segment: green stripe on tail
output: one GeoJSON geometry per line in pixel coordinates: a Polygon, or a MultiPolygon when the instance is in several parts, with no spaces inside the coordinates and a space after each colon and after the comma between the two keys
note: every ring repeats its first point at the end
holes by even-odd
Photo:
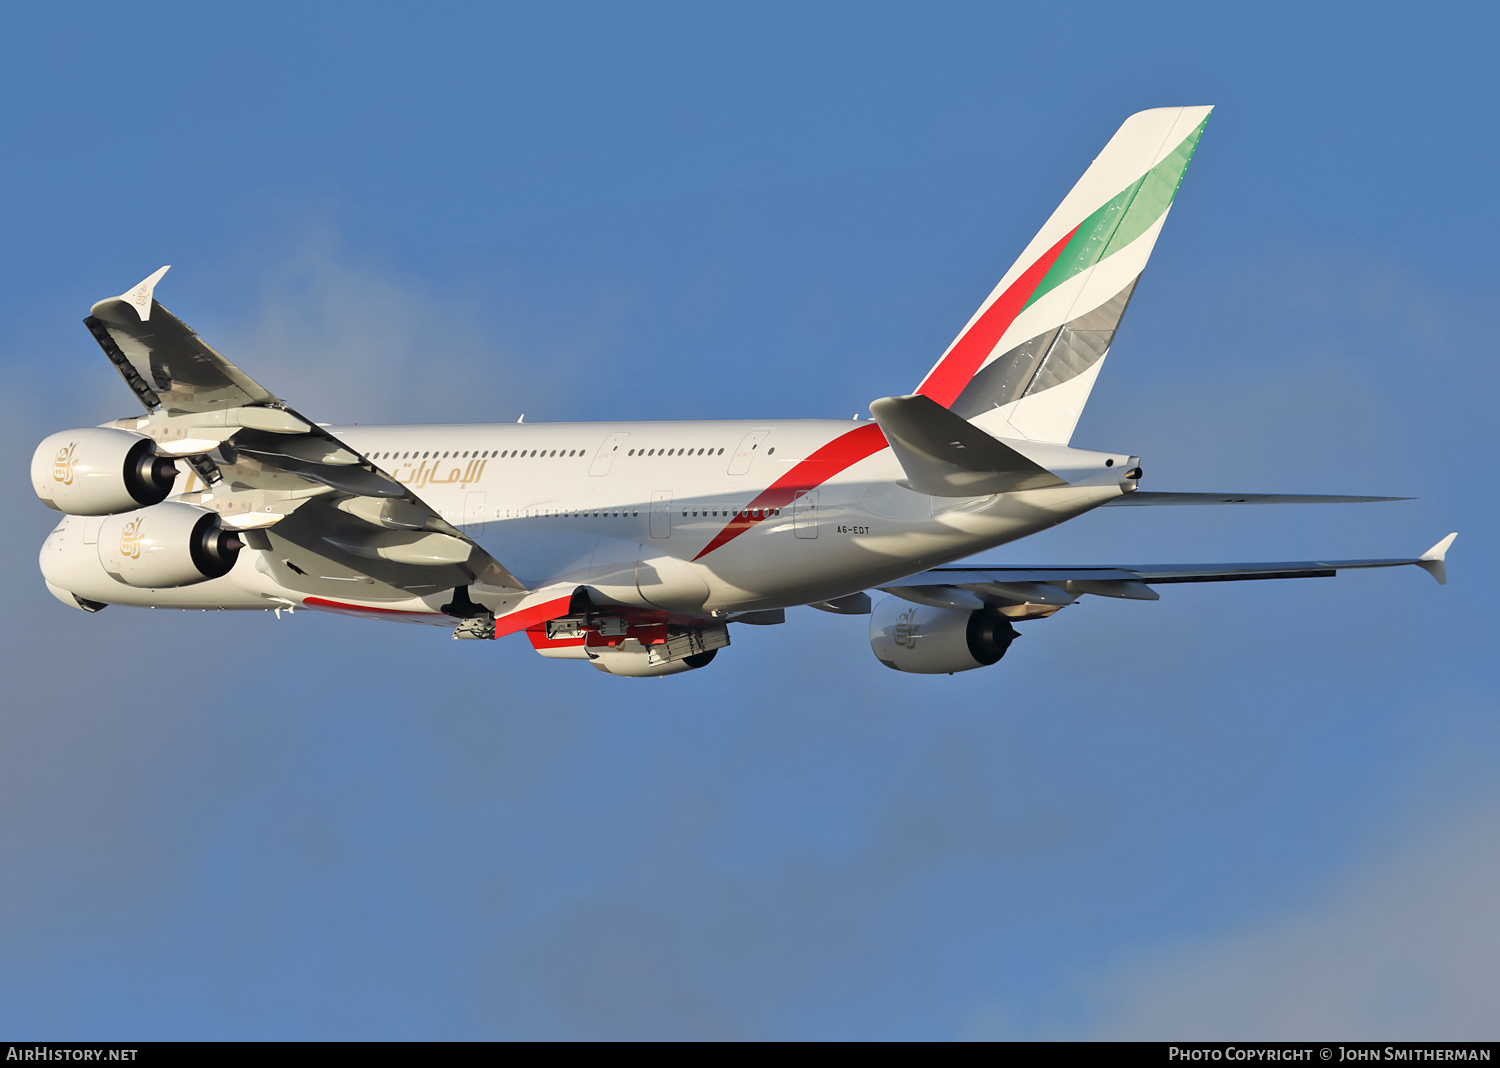
{"type": "Polygon", "coordinates": [[[1086,270],[1139,237],[1155,223],[1172,203],[1207,122],[1206,116],[1204,121],[1168,155],[1144,175],[1093,213],[1079,225],[1072,238],[1029,298],[1022,310],[1065,281],[1086,270]]]}

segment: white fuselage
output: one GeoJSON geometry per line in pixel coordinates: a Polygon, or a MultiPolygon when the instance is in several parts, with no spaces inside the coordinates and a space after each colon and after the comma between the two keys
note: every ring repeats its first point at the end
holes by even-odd
{"type": "MultiPolygon", "coordinates": [[[[489,424],[331,427],[330,432],[409,488],[448,521],[468,534],[532,590],[569,582],[589,587],[610,601],[696,617],[828,601],[1031,534],[1090,510],[1134,487],[1123,476],[1132,457],[1026,442],[1011,443],[1069,481],[1061,487],[970,498],[931,497],[905,487],[903,469],[873,423],[825,420],[620,423],[489,424]]],[[[263,608],[304,604],[304,592],[286,588],[248,552],[225,577],[177,589],[146,590],[124,586],[88,563],[89,517],[66,517],[43,548],[42,565],[50,583],[86,598],[111,603],[200,608],[263,608]]],[[[442,622],[438,609],[453,593],[445,587],[401,601],[364,599],[356,582],[338,600],[408,620],[442,622]]],[[[185,477],[177,492],[203,489],[185,477]]]]}

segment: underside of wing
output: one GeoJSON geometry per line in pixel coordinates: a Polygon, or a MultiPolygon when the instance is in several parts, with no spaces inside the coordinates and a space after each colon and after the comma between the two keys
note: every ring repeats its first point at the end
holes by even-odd
{"type": "Polygon", "coordinates": [[[150,437],[158,455],[185,460],[196,474],[178,499],[217,512],[225,529],[239,531],[280,584],[313,597],[398,601],[477,584],[513,594],[525,588],[506,568],[393,477],[251,379],[153,299],[153,291],[165,268],[126,293],[95,304],[85,324],[147,411],[144,416],[119,420],[112,425],[150,437]]]}
{"type": "Polygon", "coordinates": [[[1413,499],[1403,497],[1298,494],[1171,492],[1141,491],[1137,490],[1106,502],[1105,506],[1182,506],[1248,504],[1315,504],[1388,502],[1413,499]]]}
{"type": "Polygon", "coordinates": [[[1445,555],[1457,535],[1452,533],[1418,557],[1298,561],[1256,563],[1118,565],[1030,567],[969,565],[933,568],[880,587],[882,591],[925,606],[974,610],[991,604],[1013,619],[1040,618],[1076,601],[1081,594],[1151,601],[1160,597],[1152,587],[1163,584],[1293,578],[1330,577],[1344,570],[1414,565],[1428,571],[1441,584],[1446,584],[1445,555]]]}

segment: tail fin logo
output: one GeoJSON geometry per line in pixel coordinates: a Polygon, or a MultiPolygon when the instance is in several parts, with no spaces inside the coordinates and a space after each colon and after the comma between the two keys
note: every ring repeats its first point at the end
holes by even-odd
{"type": "Polygon", "coordinates": [[[1197,147],[1211,108],[1157,108],[1128,118],[915,391],[976,421],[1001,406],[1006,409],[992,420],[998,429],[1034,439],[1067,443],[1134,288],[1197,147]]]}
{"type": "Polygon", "coordinates": [[[122,529],[120,539],[120,551],[122,556],[134,560],[139,559],[142,547],[142,534],[141,529],[144,517],[138,517],[131,522],[125,524],[122,529]]]}
{"type": "Polygon", "coordinates": [[[65,447],[59,450],[54,462],[53,477],[55,481],[68,486],[73,484],[77,461],[74,454],[78,442],[71,442],[65,447]]]}

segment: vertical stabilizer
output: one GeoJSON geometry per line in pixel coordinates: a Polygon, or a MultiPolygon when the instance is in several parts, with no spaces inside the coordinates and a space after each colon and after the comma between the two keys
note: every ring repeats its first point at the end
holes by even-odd
{"type": "Polygon", "coordinates": [[[1067,444],[1199,140],[1211,107],[1149,109],[1127,119],[916,390],[995,435],[1067,444]]]}

